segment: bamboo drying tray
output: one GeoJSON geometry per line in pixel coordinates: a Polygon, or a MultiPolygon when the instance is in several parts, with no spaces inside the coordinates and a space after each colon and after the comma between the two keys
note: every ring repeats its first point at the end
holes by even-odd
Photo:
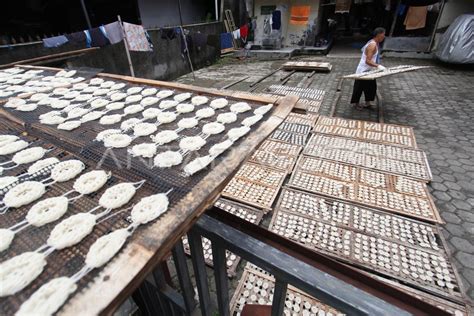
{"type": "Polygon", "coordinates": [[[358,140],[375,142],[392,145],[397,145],[406,147],[417,148],[417,145],[413,129],[412,127],[397,125],[354,120],[339,118],[320,116],[313,130],[318,133],[354,138],[358,140]]]}

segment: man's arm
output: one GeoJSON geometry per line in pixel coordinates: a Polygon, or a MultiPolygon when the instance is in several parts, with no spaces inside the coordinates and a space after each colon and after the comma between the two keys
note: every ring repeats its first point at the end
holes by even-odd
{"type": "Polygon", "coordinates": [[[373,67],[377,67],[380,65],[376,63],[371,60],[376,52],[376,44],[372,42],[372,43],[368,45],[365,52],[366,56],[366,64],[373,67]]]}

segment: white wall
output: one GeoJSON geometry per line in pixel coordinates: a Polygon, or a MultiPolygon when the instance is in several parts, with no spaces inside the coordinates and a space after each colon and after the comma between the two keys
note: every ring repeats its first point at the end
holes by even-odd
{"type": "MultiPolygon", "coordinates": [[[[439,29],[447,28],[458,16],[465,14],[474,14],[474,0],[448,0],[445,4],[444,8],[439,21],[438,28],[439,29]]],[[[439,42],[444,32],[442,33],[435,33],[435,38],[434,43],[432,49],[436,50],[439,42]]]]}
{"type": "Polygon", "coordinates": [[[448,26],[459,16],[463,14],[468,14],[466,13],[474,14],[474,0],[448,0],[445,4],[440,20],[439,19],[438,29],[443,28],[448,26]]]}
{"type": "Polygon", "coordinates": [[[320,0],[255,0],[255,10],[254,14],[257,18],[257,29],[255,33],[255,44],[261,44],[263,37],[263,27],[265,18],[270,18],[272,15],[260,15],[261,11],[259,7],[267,5],[277,5],[277,10],[281,10],[282,20],[282,25],[281,27],[283,39],[283,46],[296,46],[299,41],[303,38],[304,32],[308,26],[306,25],[295,25],[289,23],[291,6],[296,5],[307,5],[311,6],[311,10],[309,19],[309,23],[319,26],[320,24],[318,20],[320,17],[320,7],[319,9],[320,0]]]}

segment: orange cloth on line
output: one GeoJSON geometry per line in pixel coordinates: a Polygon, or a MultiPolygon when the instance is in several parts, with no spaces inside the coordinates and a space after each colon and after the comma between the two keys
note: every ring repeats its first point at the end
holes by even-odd
{"type": "Polygon", "coordinates": [[[426,23],[427,11],[428,6],[412,7],[410,6],[407,12],[406,19],[405,17],[404,25],[406,26],[406,30],[412,30],[424,28],[426,23]]]}
{"type": "Polygon", "coordinates": [[[291,7],[290,16],[290,22],[291,24],[300,25],[305,25],[308,23],[310,12],[311,7],[309,6],[293,6],[291,7]]]}

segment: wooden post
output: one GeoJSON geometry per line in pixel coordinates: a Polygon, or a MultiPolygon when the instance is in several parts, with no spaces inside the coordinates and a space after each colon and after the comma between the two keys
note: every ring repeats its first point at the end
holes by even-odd
{"type": "Polygon", "coordinates": [[[130,71],[132,77],[135,77],[134,69],[129,50],[129,46],[128,42],[123,26],[120,15],[118,15],[118,21],[122,30],[122,33],[124,41],[125,49],[129,65],[130,71]]]}
{"type": "Polygon", "coordinates": [[[439,9],[438,15],[430,41],[430,43],[427,51],[430,52],[432,48],[435,38],[436,33],[439,23],[440,19],[444,9],[445,1],[446,0],[442,0],[441,5],[439,9]]]}
{"type": "Polygon", "coordinates": [[[84,0],[80,0],[84,15],[89,29],[92,29],[92,26],[90,20],[84,0]]]}
{"type": "Polygon", "coordinates": [[[389,35],[390,38],[391,36],[392,38],[395,27],[398,14],[398,12],[400,8],[401,0],[399,0],[396,7],[393,20],[392,23],[389,35]]]}
{"type": "Polygon", "coordinates": [[[193,76],[193,80],[195,80],[195,76],[193,67],[192,62],[190,56],[189,48],[188,47],[185,33],[184,33],[182,16],[181,5],[181,4],[180,0],[178,0],[178,10],[180,21],[180,28],[183,39],[184,40],[185,48],[191,71],[193,76]]]}

